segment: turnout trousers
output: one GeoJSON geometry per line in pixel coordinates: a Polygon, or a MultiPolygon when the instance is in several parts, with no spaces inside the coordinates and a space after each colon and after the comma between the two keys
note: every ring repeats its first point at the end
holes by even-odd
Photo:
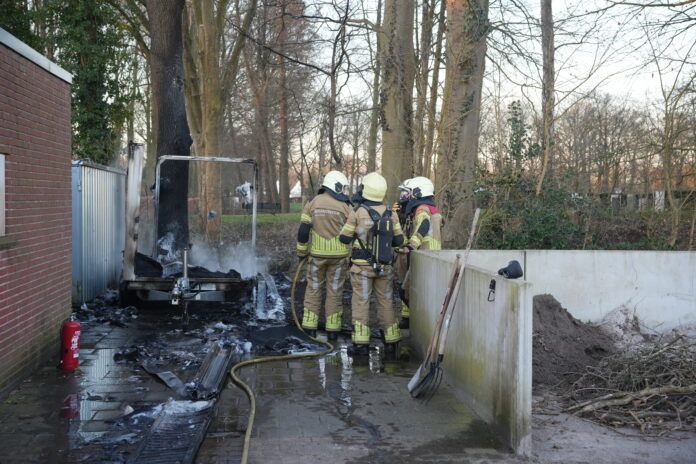
{"type": "Polygon", "coordinates": [[[394,264],[397,280],[397,287],[399,291],[399,295],[401,302],[401,317],[405,319],[410,317],[410,310],[408,305],[409,291],[407,285],[404,289],[403,283],[408,271],[409,263],[409,257],[405,254],[401,253],[396,255],[396,259],[394,264]]]}
{"type": "Polygon", "coordinates": [[[354,264],[350,269],[350,278],[353,291],[352,296],[352,314],[354,329],[352,340],[354,344],[370,344],[370,298],[374,291],[376,303],[378,325],[384,332],[385,343],[395,343],[402,339],[396,313],[393,307],[393,278],[394,272],[391,266],[385,266],[383,271],[378,274],[369,266],[362,266],[354,264]]]}
{"type": "Polygon", "coordinates": [[[323,290],[327,294],[324,305],[326,317],[325,330],[331,332],[340,332],[343,308],[342,301],[343,290],[348,268],[348,258],[324,258],[309,256],[307,263],[307,283],[304,300],[304,311],[302,323],[303,329],[316,330],[318,326],[323,297],[323,290]]]}

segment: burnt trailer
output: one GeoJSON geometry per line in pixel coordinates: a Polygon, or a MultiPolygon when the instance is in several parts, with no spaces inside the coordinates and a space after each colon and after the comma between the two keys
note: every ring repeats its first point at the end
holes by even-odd
{"type": "Polygon", "coordinates": [[[126,305],[153,302],[166,302],[186,309],[187,304],[194,301],[223,302],[232,299],[242,291],[250,291],[257,283],[256,228],[257,203],[256,190],[258,171],[255,160],[223,157],[165,156],[159,158],[156,166],[154,188],[142,189],[143,145],[132,143],[129,152],[126,211],[126,233],[123,272],[119,292],[122,304],[126,305]],[[185,231],[185,245],[177,246],[174,238],[159,223],[161,206],[166,200],[171,210],[171,200],[162,196],[172,193],[172,180],[162,175],[170,163],[184,163],[189,182],[181,182],[186,193],[177,192],[174,206],[187,223],[180,229],[185,231]],[[213,195],[219,211],[213,210],[201,193],[216,189],[213,195]],[[201,188],[204,177],[207,182],[211,177],[218,185],[201,188]],[[209,230],[211,221],[216,221],[216,235],[211,238],[209,230]]]}

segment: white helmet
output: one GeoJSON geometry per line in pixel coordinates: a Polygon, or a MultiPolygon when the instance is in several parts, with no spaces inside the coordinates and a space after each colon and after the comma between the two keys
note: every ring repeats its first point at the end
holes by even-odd
{"type": "Polygon", "coordinates": [[[425,177],[420,176],[408,180],[406,185],[410,190],[414,198],[418,199],[435,195],[434,194],[434,186],[431,180],[425,177]]]}
{"type": "Polygon", "coordinates": [[[322,184],[322,186],[338,194],[343,194],[345,189],[347,189],[349,183],[347,177],[343,173],[334,170],[327,173],[324,177],[322,184]]]}
{"type": "Polygon", "coordinates": [[[407,201],[411,196],[412,190],[408,183],[410,183],[412,179],[405,179],[398,187],[399,192],[400,190],[400,201],[407,201]]]}

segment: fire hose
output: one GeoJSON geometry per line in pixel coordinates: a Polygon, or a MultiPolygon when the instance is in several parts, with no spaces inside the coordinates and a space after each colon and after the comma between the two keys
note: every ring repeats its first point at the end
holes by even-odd
{"type": "Polygon", "coordinates": [[[326,349],[321,351],[292,354],[277,356],[266,356],[240,362],[236,364],[231,368],[230,373],[232,380],[238,387],[244,391],[250,402],[250,407],[247,425],[244,440],[241,464],[247,464],[252,433],[256,412],[256,399],[252,389],[238,375],[238,371],[247,366],[278,361],[315,358],[325,356],[334,350],[334,346],[328,342],[311,336],[306,333],[302,327],[298,318],[295,306],[295,296],[297,283],[307,260],[306,257],[301,259],[297,266],[291,288],[291,310],[294,321],[298,329],[313,341],[326,346],[326,349]]]}

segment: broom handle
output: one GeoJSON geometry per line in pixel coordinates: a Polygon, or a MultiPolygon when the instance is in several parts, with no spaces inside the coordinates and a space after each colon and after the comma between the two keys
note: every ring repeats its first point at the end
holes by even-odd
{"type": "Polygon", "coordinates": [[[450,276],[448,280],[448,285],[443,303],[434,327],[433,334],[431,338],[430,343],[426,352],[425,362],[432,361],[437,353],[439,338],[439,336],[446,312],[448,306],[452,295],[452,290],[458,275],[460,258],[458,253],[455,260],[455,266],[453,266],[450,276]]]}
{"type": "Polygon", "coordinates": [[[446,312],[446,316],[444,324],[444,330],[440,337],[438,349],[438,353],[440,356],[444,355],[445,344],[451,320],[461,284],[463,280],[466,266],[468,262],[469,256],[473,243],[480,214],[480,208],[477,208],[475,212],[466,249],[464,255],[456,283],[448,306],[446,312]]]}

